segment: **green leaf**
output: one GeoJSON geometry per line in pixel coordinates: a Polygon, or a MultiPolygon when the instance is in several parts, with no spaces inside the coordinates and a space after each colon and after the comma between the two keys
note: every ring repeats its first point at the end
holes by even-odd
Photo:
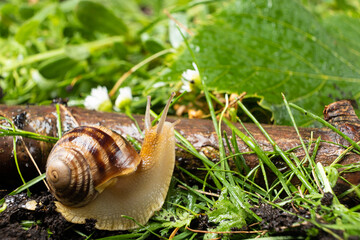
{"type": "Polygon", "coordinates": [[[127,28],[123,21],[115,15],[112,11],[101,4],[93,1],[88,1],[84,0],[79,2],[76,9],[76,15],[78,19],[83,25],[85,27],[93,31],[97,31],[106,33],[114,35],[121,35],[127,33],[127,28]]]}
{"type": "MultiPolygon", "coordinates": [[[[240,228],[246,225],[246,212],[242,209],[236,207],[228,196],[228,189],[223,189],[219,198],[216,202],[213,207],[214,210],[208,213],[209,221],[218,224],[215,229],[207,229],[212,232],[216,232],[231,231],[232,228],[240,228]]],[[[218,234],[209,233],[204,236],[204,239],[209,239],[216,238],[218,234]]]]}
{"type": "MultiPolygon", "coordinates": [[[[290,120],[281,97],[281,93],[285,94],[289,102],[295,103],[321,116],[324,106],[337,99],[348,98],[358,99],[360,95],[360,55],[358,50],[359,34],[355,27],[347,27],[358,33],[352,35],[356,36],[352,42],[357,48],[353,47],[353,52],[343,41],[339,41],[323,27],[320,21],[304,8],[299,1],[291,0],[280,0],[276,1],[258,0],[253,1],[239,0],[231,3],[200,28],[190,44],[196,56],[201,73],[209,89],[225,92],[232,92],[241,93],[245,91],[251,96],[261,97],[263,106],[271,109],[278,124],[290,124],[290,120]]],[[[192,58],[187,50],[172,67],[173,79],[179,79],[180,74],[191,67],[192,58]]],[[[293,112],[298,124],[304,126],[310,119],[299,117],[300,113],[293,112]]],[[[338,27],[342,26],[343,20],[339,20],[338,27]]],[[[360,17],[352,17],[357,23],[360,17]]],[[[344,30],[349,36],[350,30],[344,30]]]]}
{"type": "Polygon", "coordinates": [[[57,4],[53,3],[55,4],[50,4],[47,6],[43,8],[30,19],[23,24],[18,30],[15,35],[15,37],[16,41],[22,44],[24,44],[30,37],[35,36],[38,34],[38,29],[41,22],[45,20],[48,16],[54,13],[57,6],[57,4]]]}
{"type": "Polygon", "coordinates": [[[360,54],[360,33],[359,29],[360,23],[360,17],[354,17],[349,14],[342,13],[337,12],[332,14],[325,17],[321,20],[331,35],[335,38],[337,38],[337,42],[344,46],[344,50],[347,51],[343,55],[350,57],[354,55],[355,57],[352,61],[357,61],[360,54]]]}
{"type": "Polygon", "coordinates": [[[165,49],[164,45],[158,40],[154,38],[150,38],[145,41],[144,42],[144,48],[151,53],[154,54],[161,51],[165,49]]]}
{"type": "Polygon", "coordinates": [[[64,55],[59,55],[61,56],[54,57],[47,60],[41,63],[39,67],[39,71],[41,75],[48,79],[58,78],[63,76],[78,63],[76,61],[69,57],[64,55]]]}
{"type": "Polygon", "coordinates": [[[194,216],[187,212],[179,208],[177,213],[174,213],[165,209],[164,209],[153,219],[165,221],[161,224],[165,227],[173,228],[178,227],[188,226],[194,217],[194,216]],[[162,220],[165,219],[166,219],[166,221],[162,220]],[[172,219],[174,220],[169,220],[172,219]]]}
{"type": "Polygon", "coordinates": [[[27,41],[26,40],[33,36],[37,34],[38,27],[40,23],[36,20],[31,20],[26,22],[20,27],[15,36],[15,40],[20,43],[23,44],[27,41]]]}

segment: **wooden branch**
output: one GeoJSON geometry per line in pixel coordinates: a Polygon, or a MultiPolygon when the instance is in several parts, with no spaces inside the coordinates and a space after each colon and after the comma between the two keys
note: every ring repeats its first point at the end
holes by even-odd
{"type": "MultiPolygon", "coordinates": [[[[64,131],[70,130],[78,125],[92,125],[97,124],[105,126],[124,136],[128,135],[142,143],[142,138],[133,121],[124,115],[115,113],[106,113],[71,107],[67,108],[63,107],[61,111],[61,119],[64,131]]],[[[57,136],[57,129],[56,125],[57,117],[55,106],[12,106],[0,105],[0,115],[13,120],[17,128],[50,136],[57,136]]],[[[198,151],[203,152],[210,160],[218,161],[218,145],[217,136],[210,120],[182,119],[176,128],[198,151]]],[[[333,142],[348,146],[350,145],[337,134],[326,128],[300,128],[300,134],[307,144],[311,138],[315,141],[319,137],[326,142],[321,143],[316,156],[316,161],[326,165],[331,163],[344,151],[343,147],[327,142],[333,142]]],[[[325,108],[324,113],[325,119],[354,140],[359,141],[360,122],[356,115],[349,101],[344,100],[331,104],[325,108]]],[[[18,137],[17,144],[17,155],[21,170],[26,180],[30,180],[37,174],[24,147],[24,142],[43,172],[47,157],[53,144],[25,138],[23,143],[18,137]]],[[[12,147],[12,137],[0,137],[0,165],[1,185],[7,185],[18,186],[20,180],[14,162],[12,147]]],[[[263,125],[265,129],[282,150],[288,150],[302,145],[293,127],[287,126],[263,125]]],[[[176,147],[177,165],[182,167],[192,172],[196,172],[199,167],[203,167],[202,163],[182,149],[176,147]]],[[[264,151],[273,151],[272,146],[254,124],[245,124],[246,127],[264,151]]],[[[360,155],[350,152],[341,160],[341,164],[351,164],[360,162],[360,155]]],[[[341,174],[345,179],[355,185],[360,184],[360,172],[341,174]]],[[[245,159],[248,166],[252,168],[258,165],[258,160],[256,154],[244,154],[245,159]]],[[[252,152],[243,141],[237,139],[238,146],[241,152],[252,152]]],[[[349,186],[344,182],[339,180],[336,188],[337,192],[344,192],[349,186]]],[[[273,159],[275,165],[283,170],[287,169],[281,159],[273,159]]],[[[301,147],[293,151],[296,156],[301,159],[305,156],[304,152],[301,147]]],[[[134,116],[142,129],[143,127],[143,116],[134,116]]],[[[225,126],[221,127],[231,136],[231,130],[225,126]]],[[[246,132],[239,124],[235,124],[241,132],[246,132]]],[[[231,168],[235,169],[235,165],[230,158],[231,168]]],[[[177,118],[170,118],[169,121],[175,121],[177,118]]],[[[6,124],[3,120],[1,124],[6,124]]]]}

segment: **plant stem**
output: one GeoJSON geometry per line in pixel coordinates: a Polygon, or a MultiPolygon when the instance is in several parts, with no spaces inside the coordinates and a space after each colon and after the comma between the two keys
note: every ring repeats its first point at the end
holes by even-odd
{"type": "MultiPolygon", "coordinates": [[[[41,61],[51,58],[63,55],[65,54],[66,47],[63,47],[63,48],[52,50],[37,54],[27,57],[20,61],[17,61],[12,63],[0,70],[0,73],[11,71],[19,67],[32,64],[41,61]]],[[[79,45],[80,46],[78,47],[83,46],[88,48],[90,52],[92,52],[101,48],[113,45],[115,42],[119,42],[123,41],[123,37],[115,36],[113,37],[112,37],[95,41],[86,43],[79,45]]]]}

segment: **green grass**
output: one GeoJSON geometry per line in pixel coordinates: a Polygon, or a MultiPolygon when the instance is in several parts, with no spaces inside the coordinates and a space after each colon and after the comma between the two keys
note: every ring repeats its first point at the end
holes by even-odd
{"type": "MultiPolygon", "coordinates": [[[[308,151],[310,143],[305,141],[298,135],[301,140],[301,146],[306,152],[304,159],[298,159],[292,151],[282,151],[268,135],[261,125],[242,103],[238,102],[240,107],[263,133],[274,146],[274,152],[264,152],[252,136],[247,136],[236,128],[230,121],[222,117],[217,120],[214,108],[208,107],[214,116],[213,122],[220,141],[224,141],[220,146],[223,154],[219,156],[219,161],[214,163],[196,150],[180,133],[176,132],[176,136],[182,148],[191,153],[201,161],[205,167],[200,170],[206,172],[206,176],[211,176],[211,182],[208,177],[202,179],[181,168],[176,169],[194,180],[199,184],[191,186],[174,177],[170,187],[168,196],[162,210],[158,212],[146,226],[142,226],[131,233],[108,237],[102,239],[144,239],[152,235],[167,239],[176,228],[177,234],[173,239],[198,239],[223,237],[223,239],[235,239],[253,238],[258,236],[269,237],[276,231],[262,229],[257,225],[250,227],[245,231],[234,230],[257,223],[263,220],[253,212],[260,202],[268,204],[275,208],[292,215],[297,214],[284,208],[284,205],[291,203],[295,209],[305,209],[309,214],[309,218],[299,217],[299,221],[290,227],[282,226],[286,236],[286,230],[309,224],[314,226],[308,230],[309,236],[320,230],[338,239],[352,235],[359,235],[357,226],[360,222],[360,205],[349,208],[341,203],[341,199],[353,191],[358,192],[357,186],[338,197],[334,196],[332,203],[328,206],[322,205],[320,201],[324,192],[333,192],[334,184],[339,177],[337,169],[342,167],[342,172],[357,170],[359,165],[342,166],[338,164],[325,167],[319,163],[315,164],[314,159],[321,140],[317,139],[310,142],[315,146],[311,156],[308,151]],[[244,154],[234,147],[228,156],[225,149],[233,140],[221,132],[220,121],[224,122],[232,130],[234,135],[242,139],[259,158],[259,165],[255,169],[246,169],[238,162],[238,170],[230,169],[228,161],[244,154]],[[204,215],[208,216],[212,227],[202,231],[197,231],[189,226],[204,215]],[[282,158],[287,165],[289,170],[281,173],[270,160],[276,157],[282,158]],[[260,172],[268,174],[270,170],[278,177],[274,182],[270,182],[264,174],[263,179],[264,184],[260,185],[253,179],[258,179],[260,172]],[[296,176],[300,181],[300,185],[294,185],[291,181],[296,176]],[[171,217],[175,221],[168,221],[171,217]]],[[[40,141],[46,138],[50,141],[54,139],[14,129],[10,131],[9,127],[3,126],[3,135],[31,137],[40,141]]],[[[44,179],[44,173],[42,175],[24,184],[8,195],[17,194],[44,179]]],[[[293,104],[289,105],[287,105],[304,112],[306,111],[293,104]]],[[[73,231],[83,235],[80,231],[73,227],[73,231]]],[[[293,119],[294,127],[298,132],[295,119],[293,119]]],[[[317,119],[314,115],[308,112],[308,116],[317,119]]],[[[352,146],[345,150],[349,151],[354,147],[352,146]]],[[[291,109],[287,108],[291,117],[291,109]]],[[[7,206],[3,205],[2,210],[7,206]]],[[[157,117],[153,111],[153,116],[157,117]]]]}
{"type": "MultiPolygon", "coordinates": [[[[340,179],[346,182],[341,173],[359,171],[360,163],[345,165],[338,164],[347,152],[359,154],[360,148],[358,144],[312,112],[288,101],[283,94],[283,103],[286,108],[285,115],[290,119],[301,144],[285,151],[272,139],[262,126],[265,114],[259,116],[258,105],[247,99],[230,106],[227,95],[215,92],[207,86],[206,66],[199,66],[201,82],[194,91],[179,93],[171,105],[171,114],[176,105],[189,106],[203,110],[210,118],[217,136],[219,155],[215,163],[195,148],[180,132],[175,132],[179,147],[192,154],[203,166],[196,170],[203,173],[201,177],[181,167],[176,168],[188,181],[173,177],[165,204],[151,219],[148,224],[126,233],[101,239],[146,239],[150,237],[164,239],[293,239],[292,232],[299,229],[304,238],[315,238],[324,233],[337,239],[360,235],[360,205],[348,206],[342,204],[342,200],[349,196],[360,198],[360,186],[353,186],[345,192],[333,198],[329,206],[321,203],[325,192],[334,193],[335,182],[340,179]],[[328,167],[315,162],[319,146],[326,141],[321,138],[306,140],[300,135],[298,123],[293,111],[303,114],[308,122],[315,122],[337,133],[350,143],[350,147],[341,146],[344,150],[328,167]],[[257,211],[264,205],[272,207],[275,212],[299,217],[298,221],[289,226],[283,224],[277,229],[268,229],[260,222],[271,223],[257,211]],[[273,147],[273,151],[264,151],[240,119],[248,119],[254,123],[273,147]],[[250,169],[245,160],[246,154],[255,154],[258,158],[258,165],[250,169]],[[252,152],[240,152],[235,139],[241,139],[252,152]],[[273,163],[280,158],[287,170],[280,171],[273,163]],[[306,157],[300,159],[293,152],[303,148],[306,157]],[[223,123],[232,130],[230,135],[223,130],[223,123]],[[242,124],[244,132],[235,127],[235,123],[242,124]],[[200,230],[203,219],[209,224],[200,230]],[[218,100],[219,95],[225,98],[225,102],[218,100]],[[282,236],[275,236],[279,231],[283,231],[282,236]],[[230,168],[231,162],[235,164],[235,169],[230,168]],[[231,121],[224,116],[229,113],[231,121]],[[308,216],[298,215],[302,211],[308,216]],[[271,175],[276,177],[271,182],[271,175]]],[[[2,78],[0,82],[0,104],[49,104],[53,98],[67,98],[70,106],[83,106],[85,98],[92,89],[100,85],[111,89],[110,100],[114,104],[118,89],[129,85],[135,98],[123,113],[132,119],[132,114],[143,114],[147,95],[152,95],[152,115],[155,123],[161,114],[157,115],[170,93],[181,89],[180,73],[178,79],[166,79],[172,63],[176,60],[184,49],[188,50],[194,63],[198,64],[196,45],[192,45],[191,38],[177,27],[169,24],[164,9],[178,18],[186,21],[188,29],[195,32],[197,21],[203,22],[210,21],[216,14],[216,9],[227,5],[228,1],[157,1],[153,4],[142,1],[130,1],[126,4],[116,5],[116,1],[108,1],[108,5],[97,2],[93,10],[86,0],[79,6],[77,1],[42,1],[36,5],[30,5],[25,1],[12,0],[0,4],[0,73],[2,78]],[[102,12],[102,18],[114,20],[101,23],[96,20],[81,21],[85,10],[93,11],[104,6],[108,9],[102,12]],[[180,30],[182,46],[175,51],[168,35],[180,30]],[[122,26],[121,21],[126,21],[128,26],[122,26]],[[148,8],[154,12],[145,13],[148,8]],[[160,83],[162,87],[153,87],[160,83]]],[[[9,119],[0,118],[7,123],[0,126],[0,137],[12,136],[14,144],[18,138],[26,138],[55,143],[57,138],[17,129],[9,119]]],[[[24,183],[7,194],[13,195],[26,191],[30,194],[29,188],[45,179],[45,173],[25,183],[19,168],[17,170],[24,183]]],[[[75,224],[65,230],[88,239],[93,239],[94,233],[86,235],[75,224]]],[[[0,213],[6,209],[5,199],[0,199],[0,213]]],[[[141,145],[129,136],[128,140],[139,150],[141,145]]],[[[24,229],[40,222],[33,221],[23,223],[24,229]]],[[[60,118],[57,119],[58,137],[62,134],[60,118]]],[[[16,151],[14,147],[15,161],[17,165],[16,151]]],[[[57,113],[62,111],[57,104],[57,113]]]]}

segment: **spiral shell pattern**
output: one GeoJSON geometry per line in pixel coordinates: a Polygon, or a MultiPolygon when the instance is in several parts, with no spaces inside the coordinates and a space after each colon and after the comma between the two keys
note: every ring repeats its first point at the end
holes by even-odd
{"type": "Polygon", "coordinates": [[[116,177],[134,172],[140,162],[140,158],[135,150],[123,137],[104,127],[98,126],[82,126],[73,129],[64,135],[56,144],[49,155],[47,163],[46,176],[51,191],[57,199],[59,201],[66,206],[77,207],[83,206],[94,199],[100,193],[110,180],[116,177]]]}

